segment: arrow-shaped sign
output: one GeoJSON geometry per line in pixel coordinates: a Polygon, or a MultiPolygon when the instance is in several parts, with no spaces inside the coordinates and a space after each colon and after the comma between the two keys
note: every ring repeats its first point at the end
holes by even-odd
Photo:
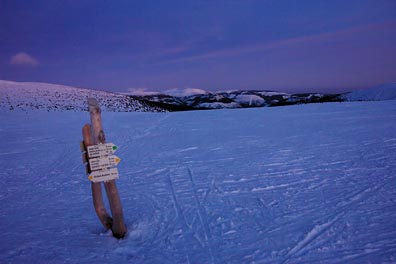
{"type": "Polygon", "coordinates": [[[113,180],[119,178],[118,169],[116,168],[112,168],[107,170],[96,171],[92,172],[88,177],[89,180],[93,182],[100,182],[113,180]]]}
{"type": "Polygon", "coordinates": [[[110,155],[112,156],[108,156],[97,158],[89,159],[89,162],[91,170],[92,171],[104,169],[116,166],[120,161],[121,159],[118,157],[114,155],[110,155]]]}
{"type": "Polygon", "coordinates": [[[101,144],[89,146],[87,147],[88,155],[89,158],[104,156],[114,154],[118,147],[115,144],[111,143],[107,143],[105,144],[101,144]]]}

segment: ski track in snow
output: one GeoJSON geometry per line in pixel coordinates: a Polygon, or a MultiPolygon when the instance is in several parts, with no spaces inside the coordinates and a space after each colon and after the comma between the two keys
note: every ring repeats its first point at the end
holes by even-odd
{"type": "Polygon", "coordinates": [[[277,263],[394,263],[396,259],[396,164],[396,101],[379,102],[322,104],[273,108],[165,113],[102,113],[107,141],[120,146],[116,153],[122,160],[119,165],[120,177],[117,183],[124,209],[124,215],[129,232],[124,240],[117,240],[102,228],[92,206],[90,184],[85,175],[78,144],[81,139],[81,128],[90,119],[87,113],[8,112],[0,116],[0,167],[1,186],[0,203],[0,263],[277,263]]]}

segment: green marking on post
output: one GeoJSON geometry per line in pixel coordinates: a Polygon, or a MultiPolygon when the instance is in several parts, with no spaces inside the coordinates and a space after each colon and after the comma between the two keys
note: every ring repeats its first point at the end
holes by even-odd
{"type": "Polygon", "coordinates": [[[117,146],[113,146],[112,149],[115,150],[117,149],[117,146]]]}

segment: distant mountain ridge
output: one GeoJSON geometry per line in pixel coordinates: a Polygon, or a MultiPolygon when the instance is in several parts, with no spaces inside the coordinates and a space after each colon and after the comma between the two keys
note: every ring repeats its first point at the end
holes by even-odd
{"type": "Polygon", "coordinates": [[[17,82],[0,80],[0,110],[21,110],[25,111],[30,110],[61,111],[88,111],[87,100],[88,97],[96,98],[99,102],[103,111],[114,112],[156,112],[165,110],[157,106],[153,106],[146,102],[130,96],[102,91],[93,90],[61,85],[43,83],[27,82],[17,82]]]}
{"type": "Polygon", "coordinates": [[[235,91],[211,93],[197,94],[188,96],[180,97],[162,94],[142,96],[143,99],[149,102],[168,109],[172,111],[185,110],[196,110],[234,108],[267,107],[308,103],[331,102],[338,102],[343,101],[341,94],[323,94],[317,93],[295,94],[289,94],[280,92],[266,91],[251,90],[249,91],[235,91]]]}
{"type": "Polygon", "coordinates": [[[350,92],[338,94],[304,93],[292,94],[270,91],[261,91],[257,90],[220,92],[212,93],[208,92],[186,96],[175,96],[163,94],[153,94],[141,96],[144,100],[162,107],[166,108],[171,111],[190,110],[220,109],[229,108],[269,107],[299,104],[333,102],[356,101],[369,101],[392,100],[396,100],[396,83],[389,83],[362,90],[357,90],[350,92]]]}

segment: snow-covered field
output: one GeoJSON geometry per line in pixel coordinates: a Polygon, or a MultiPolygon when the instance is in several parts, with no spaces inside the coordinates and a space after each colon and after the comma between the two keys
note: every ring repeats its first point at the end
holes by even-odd
{"type": "Polygon", "coordinates": [[[83,112],[3,112],[0,116],[0,263],[319,263],[395,263],[396,256],[396,101],[299,105],[289,107],[167,113],[102,113],[107,140],[120,146],[117,154],[122,160],[119,166],[120,178],[117,182],[129,231],[125,239],[119,241],[103,230],[92,206],[90,183],[84,174],[79,147],[82,126],[90,120],[88,114],[83,112]]]}

